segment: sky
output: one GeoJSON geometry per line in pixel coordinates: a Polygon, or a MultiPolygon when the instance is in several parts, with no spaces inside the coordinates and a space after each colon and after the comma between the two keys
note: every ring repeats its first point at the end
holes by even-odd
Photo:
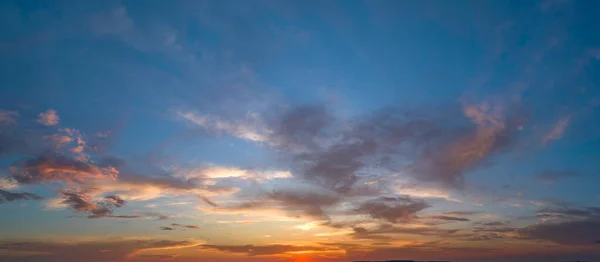
{"type": "Polygon", "coordinates": [[[273,261],[312,262],[397,259],[441,259],[472,262],[600,260],[600,55],[600,2],[591,0],[371,1],[204,1],[198,0],[66,1],[0,1],[0,261],[59,262],[190,261],[273,261]]]}

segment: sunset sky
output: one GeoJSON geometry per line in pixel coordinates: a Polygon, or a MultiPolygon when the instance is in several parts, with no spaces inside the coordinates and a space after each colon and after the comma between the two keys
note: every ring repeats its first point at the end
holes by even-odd
{"type": "Polygon", "coordinates": [[[591,0],[449,1],[407,0],[385,1],[244,1],[158,0],[106,1],[4,1],[0,3],[0,262],[247,261],[312,262],[397,259],[444,259],[456,261],[531,261],[600,260],[600,2],[591,0]]]}

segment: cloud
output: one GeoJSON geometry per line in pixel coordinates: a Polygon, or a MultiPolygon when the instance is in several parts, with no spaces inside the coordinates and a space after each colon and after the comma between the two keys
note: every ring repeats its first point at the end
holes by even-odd
{"type": "Polygon", "coordinates": [[[65,135],[57,134],[53,134],[44,137],[46,140],[50,140],[54,147],[59,148],[63,146],[65,144],[71,143],[73,140],[73,138],[69,136],[65,135]]]}
{"type": "Polygon", "coordinates": [[[274,216],[315,219],[319,220],[328,219],[327,209],[333,207],[339,203],[341,199],[340,195],[336,192],[304,183],[299,182],[292,184],[295,186],[280,186],[270,190],[260,190],[254,194],[253,199],[247,199],[245,196],[244,199],[233,204],[213,206],[213,208],[206,208],[201,206],[197,207],[207,213],[246,213],[251,212],[262,215],[268,214],[274,216]]]}
{"type": "Polygon", "coordinates": [[[21,193],[17,193],[11,192],[1,189],[0,190],[0,204],[7,203],[5,202],[10,202],[20,200],[39,200],[44,198],[32,193],[25,193],[27,192],[21,193]]]}
{"type": "Polygon", "coordinates": [[[600,219],[588,219],[584,220],[542,223],[528,226],[518,231],[521,235],[526,237],[551,241],[559,244],[578,245],[587,245],[595,243],[600,235],[600,219]]]}
{"type": "Polygon", "coordinates": [[[174,228],[170,227],[161,227],[158,229],[166,231],[170,231],[175,230],[174,228]]]}
{"type": "Polygon", "coordinates": [[[508,147],[513,141],[514,134],[522,125],[523,117],[516,115],[506,115],[504,107],[497,105],[493,105],[486,102],[476,105],[467,105],[463,107],[463,113],[477,128],[463,133],[456,138],[444,143],[438,148],[431,150],[427,150],[417,164],[416,172],[423,178],[441,182],[446,185],[449,185],[461,187],[464,183],[464,179],[463,175],[466,170],[473,168],[480,164],[491,155],[499,151],[508,147]]]}
{"type": "Polygon", "coordinates": [[[576,171],[568,171],[570,170],[561,171],[543,170],[538,176],[538,180],[542,182],[549,183],[554,183],[560,180],[566,179],[574,177],[582,176],[582,174],[576,171]]]}
{"type": "Polygon", "coordinates": [[[56,110],[50,109],[46,111],[39,114],[37,122],[41,124],[46,126],[50,126],[57,125],[59,122],[59,117],[56,110]]]}
{"type": "Polygon", "coordinates": [[[392,240],[394,235],[399,235],[407,234],[411,235],[434,236],[443,236],[452,237],[459,230],[455,229],[441,229],[436,227],[430,226],[414,226],[406,225],[396,226],[392,224],[380,224],[373,228],[368,228],[357,226],[352,228],[353,232],[351,236],[356,239],[386,240],[392,240]]]}
{"type": "Polygon", "coordinates": [[[245,254],[249,256],[257,256],[276,255],[285,254],[291,252],[299,252],[322,251],[328,251],[339,250],[338,248],[323,246],[309,246],[289,245],[285,245],[243,245],[236,246],[218,245],[203,245],[200,247],[207,249],[211,249],[231,253],[238,253],[245,254]]]}
{"type": "Polygon", "coordinates": [[[116,208],[124,206],[126,202],[118,196],[114,195],[105,196],[102,201],[93,201],[90,194],[93,189],[84,189],[79,191],[71,190],[66,190],[61,192],[63,199],[62,203],[67,205],[77,212],[89,212],[90,214],[87,218],[103,218],[107,217],[116,218],[139,218],[139,216],[113,216],[114,208],[116,208]]]}
{"type": "Polygon", "coordinates": [[[537,211],[536,214],[537,217],[547,220],[563,220],[586,219],[600,219],[600,208],[596,207],[577,208],[566,206],[561,207],[563,208],[545,208],[537,211]]]}
{"type": "Polygon", "coordinates": [[[329,192],[325,190],[321,191],[289,189],[277,189],[267,195],[268,199],[275,201],[281,204],[286,211],[293,216],[304,215],[315,218],[327,218],[324,208],[337,204],[340,200],[340,196],[333,192],[329,192]]]}
{"type": "Polygon", "coordinates": [[[476,215],[482,213],[478,211],[452,211],[450,212],[444,212],[445,215],[449,215],[454,216],[454,215],[461,216],[476,215]]]}
{"type": "Polygon", "coordinates": [[[171,226],[178,227],[182,227],[190,229],[200,229],[200,227],[199,226],[191,225],[185,225],[174,223],[170,225],[173,225],[171,226]]]}
{"type": "MultiPolygon", "coordinates": [[[[77,262],[84,258],[88,261],[121,261],[138,257],[142,258],[145,255],[172,255],[175,249],[193,248],[203,243],[194,240],[184,241],[136,238],[100,238],[102,239],[85,240],[43,241],[10,241],[4,240],[0,242],[0,250],[8,255],[8,257],[14,259],[14,255],[27,254],[28,260],[77,262]],[[11,252],[5,252],[7,247],[11,252]]],[[[143,258],[150,259],[148,256],[143,258]]]]}
{"type": "Polygon", "coordinates": [[[204,196],[200,196],[198,197],[206,203],[213,207],[217,207],[218,205],[211,200],[210,198],[204,196]]]}
{"type": "Polygon", "coordinates": [[[367,214],[376,219],[380,219],[395,223],[400,223],[410,221],[416,218],[416,214],[426,208],[430,207],[427,203],[421,200],[414,200],[407,197],[380,197],[375,199],[364,202],[357,208],[354,211],[361,214],[367,214]]]}
{"type": "Polygon", "coordinates": [[[166,220],[171,218],[171,216],[163,214],[157,212],[141,211],[135,211],[134,213],[139,217],[147,218],[151,218],[157,220],[166,220]]]}
{"type": "Polygon", "coordinates": [[[571,118],[570,116],[566,116],[568,117],[561,118],[553,127],[549,133],[545,135],[542,139],[542,144],[546,144],[551,141],[554,140],[558,139],[562,137],[570,122],[571,118]]]}
{"type": "Polygon", "coordinates": [[[265,180],[281,178],[293,178],[292,174],[288,171],[276,170],[249,170],[236,167],[209,165],[211,166],[193,169],[181,175],[188,178],[220,179],[221,178],[232,178],[253,179],[261,181],[265,180]]]}
{"type": "Polygon", "coordinates": [[[448,216],[442,215],[438,215],[440,216],[434,216],[428,217],[428,218],[440,220],[453,221],[471,221],[467,218],[459,217],[448,216]]]}
{"type": "Polygon", "coordinates": [[[80,183],[87,179],[102,178],[116,179],[119,173],[114,167],[98,167],[90,163],[78,160],[74,160],[60,155],[45,155],[27,159],[16,163],[11,166],[11,173],[14,179],[20,183],[25,184],[33,184],[45,181],[67,182],[69,183],[76,182],[80,183]]]}
{"type": "Polygon", "coordinates": [[[237,138],[258,142],[267,142],[268,138],[271,133],[271,131],[264,126],[256,115],[249,114],[247,119],[238,121],[229,121],[216,116],[207,115],[203,115],[192,112],[177,111],[176,114],[191,123],[202,127],[209,131],[217,133],[225,133],[233,136],[237,138]]]}
{"type": "Polygon", "coordinates": [[[14,118],[20,115],[19,114],[19,113],[15,111],[0,110],[0,125],[5,124],[5,125],[17,123],[16,122],[14,118]]]}
{"type": "Polygon", "coordinates": [[[508,225],[508,223],[500,221],[496,221],[492,222],[482,223],[482,225],[487,226],[504,226],[508,225]]]}

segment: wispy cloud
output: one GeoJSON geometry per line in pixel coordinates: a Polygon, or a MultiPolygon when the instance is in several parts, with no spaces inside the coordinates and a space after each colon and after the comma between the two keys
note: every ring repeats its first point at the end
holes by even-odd
{"type": "Polygon", "coordinates": [[[567,116],[562,118],[555,123],[553,127],[548,134],[545,135],[542,139],[542,144],[545,145],[551,141],[556,140],[562,137],[568,126],[571,120],[571,116],[567,116]]]}
{"type": "Polygon", "coordinates": [[[248,114],[247,118],[243,120],[232,121],[226,120],[216,116],[198,114],[193,112],[177,111],[176,114],[191,123],[202,127],[211,132],[221,133],[225,133],[240,139],[250,140],[256,142],[268,142],[268,138],[272,133],[255,114],[248,114]]]}
{"type": "Polygon", "coordinates": [[[0,124],[12,124],[16,123],[15,118],[15,117],[19,116],[19,113],[16,111],[14,111],[0,110],[0,124]]]}

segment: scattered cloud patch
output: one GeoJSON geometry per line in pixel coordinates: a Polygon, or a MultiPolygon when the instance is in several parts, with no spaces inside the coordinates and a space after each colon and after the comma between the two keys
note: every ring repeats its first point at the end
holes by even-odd
{"type": "Polygon", "coordinates": [[[58,115],[56,110],[50,109],[46,111],[39,114],[37,122],[43,125],[48,126],[53,126],[58,124],[60,119],[58,115]]]}

